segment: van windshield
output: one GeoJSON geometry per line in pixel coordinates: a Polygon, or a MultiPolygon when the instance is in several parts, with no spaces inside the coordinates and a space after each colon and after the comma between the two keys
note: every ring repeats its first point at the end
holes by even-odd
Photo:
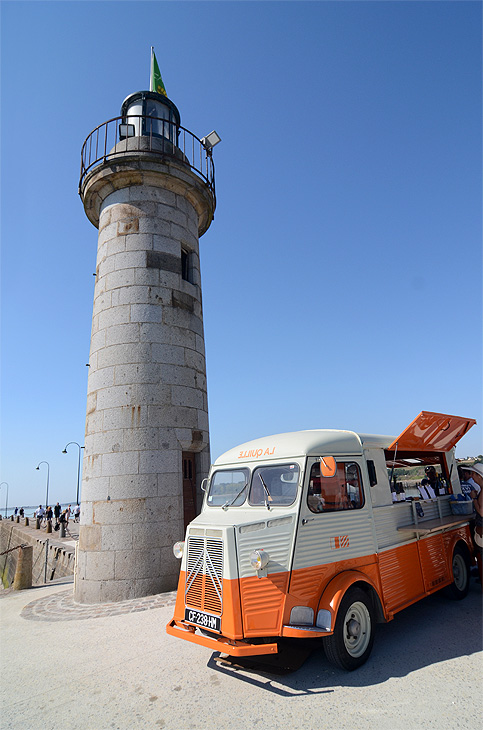
{"type": "Polygon", "coordinates": [[[253,473],[249,499],[250,505],[265,505],[269,507],[279,505],[289,505],[293,503],[296,497],[299,475],[299,468],[298,464],[286,464],[288,465],[260,467],[256,469],[253,473]]]}
{"type": "Polygon", "coordinates": [[[211,478],[207,500],[208,506],[222,506],[226,505],[235,506],[239,506],[245,502],[248,483],[249,481],[249,473],[248,469],[238,469],[236,470],[224,470],[216,471],[211,478]]]}

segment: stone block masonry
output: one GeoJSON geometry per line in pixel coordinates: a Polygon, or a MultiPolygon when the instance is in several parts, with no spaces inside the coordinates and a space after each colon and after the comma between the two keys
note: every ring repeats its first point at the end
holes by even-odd
{"type": "Polygon", "coordinates": [[[87,175],[82,194],[87,217],[99,228],[89,373],[80,530],[74,599],[84,604],[124,600],[175,589],[180,565],[171,552],[173,543],[184,538],[182,452],[194,453],[197,488],[209,469],[209,446],[207,394],[198,234],[204,233],[213,216],[214,200],[207,184],[184,163],[130,155],[116,160],[116,164],[104,163],[87,175]]]}

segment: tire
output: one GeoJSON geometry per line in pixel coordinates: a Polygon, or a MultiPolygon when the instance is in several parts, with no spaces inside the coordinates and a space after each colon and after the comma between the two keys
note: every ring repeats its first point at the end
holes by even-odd
{"type": "Polygon", "coordinates": [[[373,647],[375,619],[372,602],[366,593],[361,588],[353,587],[346,592],[340,604],[333,634],[324,640],[325,653],[329,662],[342,669],[352,671],[363,665],[367,660],[373,647]]]}
{"type": "Polygon", "coordinates": [[[467,596],[470,584],[470,563],[468,551],[460,545],[456,545],[453,554],[451,567],[453,580],[451,584],[444,589],[444,594],[449,598],[453,600],[461,600],[467,596]]]}

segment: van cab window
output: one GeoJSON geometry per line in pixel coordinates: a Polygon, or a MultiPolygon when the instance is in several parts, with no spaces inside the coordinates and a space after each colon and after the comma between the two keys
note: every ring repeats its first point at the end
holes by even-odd
{"type": "Polygon", "coordinates": [[[296,498],[299,475],[299,468],[298,464],[281,465],[274,466],[260,467],[254,470],[252,480],[249,498],[250,505],[256,506],[260,505],[275,506],[284,506],[292,504],[296,498]]]}
{"type": "Polygon", "coordinates": [[[320,462],[314,463],[311,468],[307,500],[309,509],[313,512],[329,512],[362,508],[364,501],[361,473],[358,464],[351,461],[341,462],[337,461],[337,468],[331,476],[324,475],[325,469],[321,473],[320,462]]]}
{"type": "Polygon", "coordinates": [[[235,470],[221,470],[217,471],[212,475],[209,489],[207,497],[207,502],[209,506],[222,506],[226,505],[239,506],[245,502],[248,483],[249,479],[249,473],[248,469],[239,469],[235,470]]]}

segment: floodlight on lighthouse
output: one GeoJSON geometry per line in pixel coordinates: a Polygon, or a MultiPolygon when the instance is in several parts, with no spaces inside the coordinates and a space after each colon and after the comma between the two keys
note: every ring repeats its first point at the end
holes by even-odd
{"type": "Polygon", "coordinates": [[[207,151],[209,151],[217,144],[222,141],[221,139],[215,130],[214,130],[200,140],[207,151]]]}
{"type": "Polygon", "coordinates": [[[134,137],[136,132],[134,124],[120,124],[119,126],[119,130],[120,140],[124,139],[128,137],[134,137]]]}

